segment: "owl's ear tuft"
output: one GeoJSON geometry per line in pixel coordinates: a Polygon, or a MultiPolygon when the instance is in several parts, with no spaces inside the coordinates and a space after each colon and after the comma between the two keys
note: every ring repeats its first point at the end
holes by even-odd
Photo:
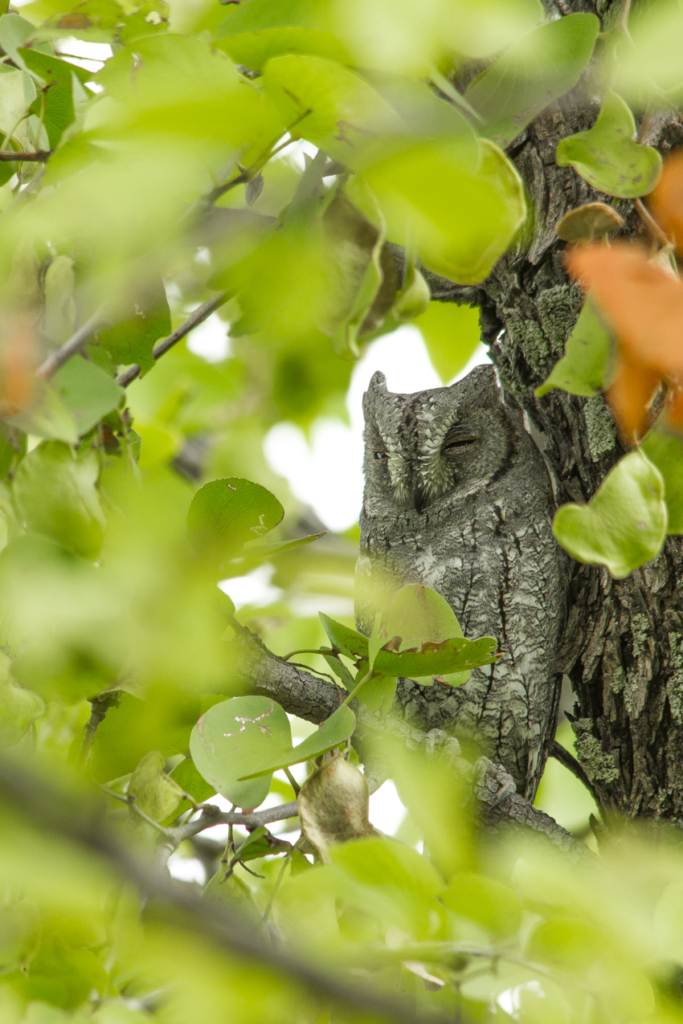
{"type": "Polygon", "coordinates": [[[369,390],[374,391],[378,391],[383,393],[387,393],[386,376],[380,371],[376,371],[371,378],[369,385],[369,390]]]}

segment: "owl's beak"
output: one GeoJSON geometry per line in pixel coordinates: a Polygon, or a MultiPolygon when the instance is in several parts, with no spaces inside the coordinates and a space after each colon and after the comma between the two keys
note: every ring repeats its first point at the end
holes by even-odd
{"type": "Polygon", "coordinates": [[[423,487],[419,475],[413,470],[411,482],[411,495],[414,507],[418,514],[422,514],[430,505],[430,499],[427,493],[423,487]]]}

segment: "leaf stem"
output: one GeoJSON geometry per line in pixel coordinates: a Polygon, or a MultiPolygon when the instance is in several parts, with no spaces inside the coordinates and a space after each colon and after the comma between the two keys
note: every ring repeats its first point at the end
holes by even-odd
{"type": "Polygon", "coordinates": [[[351,692],[347,695],[346,699],[342,702],[342,706],[350,704],[351,700],[355,697],[362,687],[375,676],[374,670],[370,669],[362,679],[357,684],[351,692]]]}
{"type": "Polygon", "coordinates": [[[286,767],[283,769],[294,792],[298,798],[301,788],[288,767],[286,767]]]}

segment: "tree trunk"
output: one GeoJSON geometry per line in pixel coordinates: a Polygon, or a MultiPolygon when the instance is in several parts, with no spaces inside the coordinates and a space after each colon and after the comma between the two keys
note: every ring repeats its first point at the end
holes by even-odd
{"type": "MultiPolygon", "coordinates": [[[[623,581],[613,580],[605,569],[572,563],[567,633],[563,649],[563,671],[570,677],[576,701],[572,720],[578,756],[604,810],[635,816],[683,820],[683,603],[676,589],[683,567],[683,539],[672,536],[659,556],[623,581]]],[[[609,408],[602,397],[583,399],[555,389],[540,399],[533,394],[563,353],[565,343],[575,323],[581,303],[581,292],[568,278],[563,266],[565,244],[555,236],[554,226],[565,212],[588,201],[612,201],[594,190],[570,168],[557,167],[554,152],[560,138],[592,127],[600,105],[590,84],[590,67],[574,92],[545,110],[508,150],[522,176],[534,214],[533,232],[525,245],[507,254],[480,288],[456,287],[443,279],[429,276],[434,298],[479,305],[483,337],[504,386],[526,413],[527,425],[542,450],[555,482],[557,503],[588,500],[625,450],[618,438],[609,408]]],[[[650,118],[641,130],[641,140],[657,147],[664,154],[683,144],[683,125],[668,111],[650,118]]],[[[648,237],[631,201],[614,204],[625,219],[628,237],[648,237]]],[[[605,17],[611,4],[599,1],[597,6],[579,1],[553,11],[558,15],[587,10],[605,17]]]]}

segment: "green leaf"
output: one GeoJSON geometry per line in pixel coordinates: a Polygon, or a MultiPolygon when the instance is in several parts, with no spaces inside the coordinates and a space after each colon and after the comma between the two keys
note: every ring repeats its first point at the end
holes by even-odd
{"type": "Polygon", "coordinates": [[[259,768],[241,776],[242,779],[268,775],[279,769],[318,757],[345,742],[351,735],[355,727],[355,716],[348,706],[342,705],[323,723],[317,731],[297,746],[273,754],[264,750],[264,762],[259,768]]]}
{"type": "Polygon", "coordinates": [[[253,809],[263,802],[270,788],[270,777],[274,769],[261,771],[262,766],[277,756],[277,752],[291,744],[291,732],[288,718],[280,706],[268,698],[255,696],[232,698],[214,705],[201,717],[192,731],[190,745],[192,759],[201,776],[219,793],[234,804],[246,810],[253,809]],[[251,779],[255,775],[265,775],[265,778],[251,779]]]}
{"type": "Polygon", "coordinates": [[[10,14],[3,14],[0,18],[0,45],[6,54],[10,55],[14,63],[21,69],[26,69],[22,55],[22,49],[30,36],[34,34],[36,28],[29,22],[14,12],[10,14]]]}
{"type": "Polygon", "coordinates": [[[238,63],[260,71],[269,59],[286,54],[307,54],[325,58],[345,64],[351,63],[347,49],[333,33],[327,30],[324,18],[324,7],[302,0],[252,0],[233,10],[216,31],[219,47],[224,50],[238,63]]]}
{"type": "Polygon", "coordinates": [[[73,334],[77,310],[74,296],[75,286],[74,260],[64,255],[58,255],[50,261],[44,273],[43,286],[45,298],[44,332],[54,345],[61,345],[73,334]]]}
{"type": "Polygon", "coordinates": [[[553,522],[553,533],[560,544],[578,561],[606,566],[613,577],[620,579],[655,556],[661,548],[667,533],[667,516],[664,498],[664,482],[659,471],[639,449],[623,457],[609,473],[588,505],[567,504],[558,509],[553,522]]]}
{"type": "Polygon", "coordinates": [[[109,375],[89,361],[76,354],[54,376],[53,385],[62,397],[65,406],[74,417],[79,435],[87,434],[101,419],[120,405],[124,399],[125,391],[109,375]]]}
{"type": "Polygon", "coordinates": [[[544,108],[574,87],[591,57],[600,27],[599,19],[595,15],[578,13],[565,16],[542,26],[515,42],[503,55],[472,81],[465,93],[466,98],[484,119],[484,133],[505,149],[544,108]]]}
{"type": "Polygon", "coordinates": [[[40,52],[34,49],[25,48],[18,51],[27,69],[37,75],[44,84],[30,111],[43,120],[51,148],[55,148],[59,142],[63,132],[75,119],[72,79],[73,71],[71,65],[55,57],[40,52]]]}
{"type": "Polygon", "coordinates": [[[284,509],[276,497],[264,487],[239,477],[210,481],[197,491],[190,505],[187,517],[188,537],[193,548],[206,557],[222,562],[235,555],[246,542],[269,532],[283,519],[284,509]]]}
{"type": "MultiPolygon", "coordinates": [[[[397,677],[379,674],[366,682],[357,694],[357,698],[362,705],[369,713],[376,714],[383,718],[389,713],[395,696],[397,685],[397,677]]],[[[357,674],[356,685],[367,672],[367,668],[363,665],[357,674]]]]}
{"type": "Polygon", "coordinates": [[[78,441],[78,432],[74,417],[55,388],[40,378],[35,378],[33,385],[34,391],[31,404],[14,415],[5,417],[5,422],[28,434],[47,439],[61,441],[69,445],[75,445],[78,441]]]}
{"type": "Polygon", "coordinates": [[[426,677],[441,677],[450,685],[462,685],[469,675],[469,670],[482,665],[494,663],[498,658],[496,651],[498,645],[496,640],[490,637],[483,637],[473,641],[455,638],[434,644],[425,644],[417,651],[391,652],[383,649],[379,651],[375,660],[375,669],[390,676],[415,678],[426,677]],[[451,682],[451,677],[456,673],[461,677],[451,682]]]}
{"type": "Polygon", "coordinates": [[[678,436],[667,433],[663,430],[655,428],[649,431],[639,447],[659,471],[664,481],[664,498],[667,510],[667,534],[683,534],[683,444],[678,436]]]}
{"type": "Polygon", "coordinates": [[[444,891],[444,882],[428,858],[421,855],[402,842],[383,836],[373,836],[365,839],[352,841],[336,846],[331,853],[332,862],[357,881],[363,884],[383,889],[389,887],[400,893],[417,896],[429,902],[444,891]]]}
{"type": "Polygon", "coordinates": [[[106,328],[98,332],[97,339],[102,348],[108,352],[115,364],[120,365],[139,364],[143,375],[154,365],[152,351],[156,342],[171,333],[171,321],[167,298],[162,282],[158,280],[153,282],[148,282],[142,294],[135,300],[128,301],[126,309],[119,311],[119,320],[114,326],[106,328]]]}
{"type": "Polygon", "coordinates": [[[474,284],[485,279],[499,258],[510,245],[526,218],[526,206],[522,181],[514,166],[496,146],[487,140],[480,140],[478,155],[472,152],[468,139],[460,138],[425,142],[376,163],[364,170],[363,176],[375,193],[387,221],[389,238],[398,243],[412,246],[426,268],[459,283],[474,284]]]}
{"type": "Polygon", "coordinates": [[[22,899],[6,903],[2,909],[2,924],[0,928],[0,969],[4,975],[13,970],[22,968],[25,972],[27,963],[35,956],[39,948],[41,939],[41,916],[38,908],[31,900],[22,899]]]}
{"type": "Polygon", "coordinates": [[[336,650],[354,660],[368,657],[368,638],[354,630],[338,622],[321,612],[319,618],[331,643],[336,650]]]}
{"type": "Polygon", "coordinates": [[[615,93],[607,92],[599,115],[592,129],[562,139],[557,146],[556,161],[559,166],[570,166],[599,191],[620,198],[631,199],[646,195],[653,190],[661,175],[663,158],[654,147],[638,143],[636,125],[631,111],[622,98],[615,93]]]}
{"type": "Polygon", "coordinates": [[[95,486],[99,472],[97,456],[90,450],[77,458],[68,446],[60,442],[50,441],[40,445],[26,456],[20,464],[14,478],[13,491],[20,518],[29,530],[44,534],[81,557],[95,559],[100,549],[104,519],[95,486]]]}
{"type": "Polygon", "coordinates": [[[452,877],[447,888],[440,897],[445,906],[459,916],[476,922],[497,937],[503,938],[516,932],[521,924],[521,907],[519,897],[510,887],[496,880],[482,875],[469,872],[459,872],[452,877]]]}
{"type": "Polygon", "coordinates": [[[586,397],[593,397],[608,386],[611,367],[613,344],[608,330],[591,298],[589,293],[581,310],[579,317],[565,346],[565,354],[555,366],[544,383],[535,390],[535,394],[540,397],[556,387],[569,393],[586,397]]]}
{"type": "Polygon", "coordinates": [[[444,384],[450,383],[464,368],[480,343],[481,333],[479,322],[479,309],[450,302],[431,301],[427,309],[413,322],[422,334],[430,360],[444,384]]]}
{"type": "Polygon", "coordinates": [[[137,804],[144,813],[157,822],[161,822],[173,814],[179,807],[183,798],[183,791],[176,781],[164,773],[165,759],[160,751],[154,750],[146,754],[137,765],[131,776],[127,790],[128,794],[135,796],[137,804]]]}
{"type": "Polygon", "coordinates": [[[334,655],[321,652],[322,656],[335,675],[338,677],[346,689],[350,692],[355,687],[356,683],[353,676],[350,671],[340,658],[334,655]]]}
{"type": "Polygon", "coordinates": [[[28,73],[18,70],[0,74],[0,130],[4,133],[11,133],[11,138],[17,141],[21,149],[29,149],[34,148],[28,133],[28,119],[21,120],[28,114],[28,108],[36,97],[36,88],[28,73]]]}
{"type": "Polygon", "coordinates": [[[215,789],[208,783],[203,778],[197,770],[191,757],[186,757],[171,771],[169,776],[180,786],[183,791],[193,797],[197,803],[203,803],[215,794],[215,789]]]}
{"type": "Polygon", "coordinates": [[[264,69],[262,80],[265,89],[294,138],[306,138],[332,158],[353,169],[367,159],[367,151],[388,133],[400,131],[400,121],[397,114],[375,89],[358,74],[335,62],[318,57],[290,55],[270,59],[264,69]]]}
{"type": "Polygon", "coordinates": [[[223,865],[208,882],[203,892],[203,896],[224,903],[237,910],[255,925],[260,923],[262,916],[257,903],[249,887],[233,873],[227,873],[223,865]]]}
{"type": "Polygon", "coordinates": [[[431,291],[425,279],[412,261],[408,267],[401,291],[397,295],[391,310],[392,317],[397,321],[413,320],[423,314],[429,307],[431,299],[431,291]]]}
{"type": "Polygon", "coordinates": [[[0,739],[4,745],[10,746],[18,742],[26,733],[34,720],[43,715],[46,709],[44,701],[40,695],[19,685],[12,675],[10,659],[5,652],[0,650],[0,739]]]}

